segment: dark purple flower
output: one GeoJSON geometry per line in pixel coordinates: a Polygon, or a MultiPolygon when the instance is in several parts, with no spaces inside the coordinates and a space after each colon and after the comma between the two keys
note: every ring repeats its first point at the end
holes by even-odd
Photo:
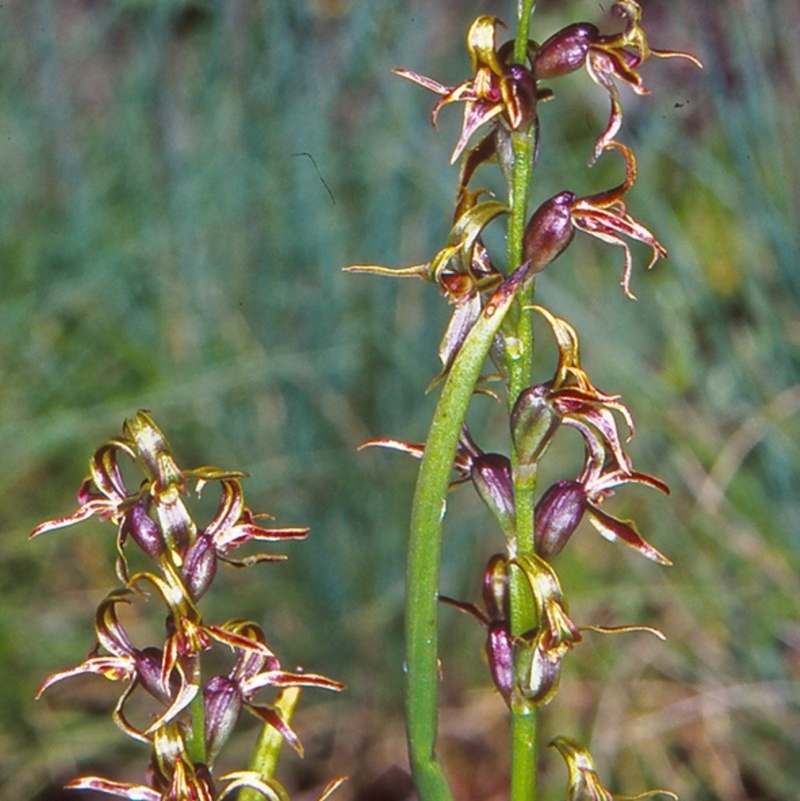
{"type": "Polygon", "coordinates": [[[637,172],[635,157],[631,150],[618,142],[610,141],[604,145],[604,149],[612,149],[621,153],[625,161],[626,169],[625,180],[617,186],[603,192],[579,198],[569,191],[560,192],[544,202],[533,214],[526,227],[523,244],[523,258],[531,263],[533,272],[539,272],[555,260],[571,242],[575,230],[580,230],[606,243],[620,246],[624,251],[624,269],[621,284],[628,298],[636,298],[629,287],[633,264],[627,238],[648,245],[653,253],[647,266],[648,270],[661,258],[667,258],[666,250],[649,229],[628,214],[623,197],[635,181],[637,172]]]}
{"type": "Polygon", "coordinates": [[[239,647],[235,664],[228,675],[212,678],[204,687],[205,723],[206,745],[210,761],[214,758],[237,722],[240,712],[244,708],[278,731],[298,752],[302,753],[302,747],[297,736],[273,705],[255,702],[253,698],[259,691],[267,687],[281,689],[301,687],[314,687],[336,691],[342,691],[345,685],[317,674],[282,670],[278,659],[268,650],[262,630],[255,623],[239,623],[230,633],[251,644],[244,648],[239,647]]]}
{"type": "Polygon", "coordinates": [[[585,514],[592,525],[602,536],[611,541],[620,541],[633,548],[652,561],[667,565],[672,563],[642,537],[633,521],[620,519],[605,512],[601,507],[604,498],[612,494],[617,486],[630,483],[644,484],[668,494],[669,490],[665,483],[652,476],[621,468],[612,464],[597,464],[588,453],[585,468],[575,481],[562,480],[551,486],[539,500],[536,507],[535,538],[537,552],[545,559],[549,559],[560,553],[585,514]]]}
{"type": "Polygon", "coordinates": [[[596,141],[592,161],[596,160],[614,139],[622,123],[622,109],[617,81],[627,84],[640,96],[648,93],[637,70],[651,55],[662,58],[675,57],[687,59],[697,66],[702,67],[701,63],[691,54],[679,51],[657,50],[650,47],[641,24],[641,7],[633,0],[619,0],[612,7],[625,21],[625,28],[617,34],[601,35],[597,27],[589,23],[572,24],[552,35],[537,49],[533,62],[533,71],[537,79],[556,78],[574,71],[585,65],[592,80],[608,93],[611,103],[610,117],[603,132],[596,141]]]}
{"type": "Polygon", "coordinates": [[[446,596],[440,596],[440,600],[471,615],[481,622],[487,629],[485,648],[493,682],[506,703],[510,706],[514,682],[514,639],[511,633],[509,592],[508,585],[508,561],[502,554],[496,554],[489,559],[484,574],[482,592],[485,612],[473,604],[454,600],[446,596]]]}
{"type": "Polygon", "coordinates": [[[519,64],[506,65],[504,57],[507,48],[496,48],[496,26],[502,23],[497,17],[483,15],[477,18],[472,24],[467,36],[467,45],[470,53],[474,76],[455,87],[448,87],[434,80],[407,69],[395,69],[396,73],[442,96],[432,111],[432,121],[435,125],[439,110],[448,103],[465,101],[464,118],[460,135],[450,161],[455,162],[463,151],[472,135],[480,127],[490,121],[501,117],[512,130],[518,130],[527,126],[534,120],[537,95],[535,81],[530,70],[519,64]]]}
{"type": "Polygon", "coordinates": [[[118,603],[130,603],[131,591],[126,589],[113,591],[101,602],[96,611],[95,626],[97,642],[90,652],[86,660],[79,665],[53,674],[44,681],[37,693],[37,698],[52,685],[64,679],[83,674],[97,674],[114,681],[125,680],[130,684],[121,695],[114,710],[113,717],[118,726],[129,735],[142,741],[149,742],[146,732],[141,731],[128,722],[124,712],[127,701],[138,685],[166,706],[154,723],[156,727],[172,719],[189,704],[198,689],[189,682],[180,667],[175,673],[165,679],[162,668],[164,654],[160,649],[149,647],[141,650],[133,646],[118,618],[116,607],[118,603]]]}

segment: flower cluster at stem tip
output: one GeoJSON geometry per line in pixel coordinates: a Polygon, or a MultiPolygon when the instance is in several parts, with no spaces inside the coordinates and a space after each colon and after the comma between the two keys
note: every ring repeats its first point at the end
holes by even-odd
{"type": "MultiPolygon", "coordinates": [[[[214,761],[235,727],[242,709],[248,710],[302,754],[302,746],[279,702],[283,694],[305,686],[340,691],[344,685],[321,675],[283,668],[257,623],[241,619],[214,625],[204,620],[197,604],[216,578],[219,561],[239,568],[286,557],[262,552],[235,559],[229,554],[249,542],[266,542],[305,538],[308,529],[264,527],[257,521],[270,515],[253,513],[245,504],[241,480],[247,474],[205,466],[189,470],[179,468],[166,439],[148,412],[143,411],[125,422],[122,435],[97,448],[90,461],[90,472],[78,491],[78,510],[66,517],[45,521],[32,531],[31,538],[95,517],[116,526],[117,574],[122,583],[99,603],[95,616],[95,643],[82,663],[50,675],[39,688],[37,697],[57,682],[86,673],[126,683],[113,712],[113,721],[127,735],[153,748],[146,785],[128,784],[90,775],[69,782],[69,788],[92,790],[119,797],[147,801],[217,800],[246,788],[266,798],[284,801],[287,792],[275,779],[256,770],[235,771],[219,778],[227,784],[218,791],[213,776],[214,761]],[[154,591],[167,610],[165,638],[161,644],[136,647],[120,618],[121,608],[149,598],[146,588],[154,591]],[[198,496],[210,484],[217,483],[221,492],[216,510],[203,528],[195,522],[185,502],[192,481],[198,496]],[[224,645],[235,655],[229,673],[204,678],[203,657],[216,645],[224,645]],[[156,701],[160,711],[144,722],[133,721],[127,710],[132,695],[139,689],[156,701]],[[127,549],[132,543],[153,567],[131,573],[127,549]],[[125,462],[135,463],[144,477],[133,489],[125,475],[130,468],[125,462]],[[255,700],[260,691],[272,688],[278,698],[272,703],[255,700]]],[[[341,780],[334,780],[322,795],[331,793],[341,780]]]]}
{"type": "MultiPolygon", "coordinates": [[[[508,394],[510,455],[483,452],[463,422],[453,457],[450,487],[471,482],[505,537],[506,553],[492,555],[483,574],[483,608],[439,594],[439,600],[471,614],[487,629],[486,650],[493,683],[511,710],[548,704],[557,691],[564,656],[582,639],[582,631],[645,631],[664,637],[653,627],[579,627],[569,618],[566,598],[552,563],[570,541],[584,518],[607,540],[623,543],[653,562],[669,565],[669,559],[642,537],[633,521],[615,516],[605,509],[605,501],[620,485],[639,484],[669,493],[664,481],[635,469],[624,445],[634,433],[633,415],[618,395],[598,390],[581,364],[577,331],[566,320],[532,301],[533,280],[567,250],[578,231],[623,250],[621,288],[632,299],[633,241],[651,249],[648,269],[668,253],[653,233],[629,213],[625,197],[638,178],[635,152],[617,138],[624,122],[619,86],[624,83],[640,96],[648,93],[638,69],[649,57],[685,59],[700,68],[700,62],[687,52],[652,49],[642,28],[641,9],[634,0],[617,0],[612,9],[622,18],[622,30],[604,34],[591,22],[568,25],[539,44],[528,40],[523,64],[515,61],[515,41],[498,43],[497,32],[505,26],[496,16],[479,16],[466,34],[473,75],[452,87],[408,69],[395,69],[397,74],[439,95],[430,119],[434,125],[446,104],[464,103],[463,120],[450,162],[461,161],[452,224],[446,244],[427,262],[400,268],[358,263],[345,268],[348,272],[419,278],[436,285],[454,309],[438,349],[442,369],[431,385],[456,379],[458,361],[475,358],[477,331],[501,301],[511,309],[486,349],[508,394]],[[535,164],[539,148],[538,104],[555,96],[548,83],[582,68],[609,97],[610,115],[594,142],[588,164],[612,152],[623,161],[624,174],[619,184],[583,197],[564,189],[542,202],[520,227],[520,261],[502,268],[483,239],[485,228],[500,217],[518,214],[520,189],[514,178],[519,159],[526,155],[535,164]],[[513,363],[531,344],[519,341],[519,319],[536,312],[550,329],[558,351],[558,363],[551,379],[522,388],[512,376],[513,363]],[[579,431],[584,447],[583,466],[574,478],[562,478],[541,492],[524,524],[519,518],[520,496],[534,493],[539,463],[563,426],[579,431]],[[521,576],[536,625],[522,633],[512,627],[512,575],[521,576]],[[508,203],[470,185],[480,166],[497,163],[508,186],[508,203]],[[533,525],[533,538],[524,537],[520,525],[533,525]],[[514,304],[505,304],[508,293],[514,293],[514,304]],[[532,539],[533,549],[519,546],[532,539]]],[[[568,764],[570,801],[613,798],[598,782],[589,753],[567,737],[552,743],[568,764]]],[[[397,449],[424,461],[429,446],[381,436],[363,444],[397,449]]],[[[497,396],[484,375],[471,391],[497,396]]]]}

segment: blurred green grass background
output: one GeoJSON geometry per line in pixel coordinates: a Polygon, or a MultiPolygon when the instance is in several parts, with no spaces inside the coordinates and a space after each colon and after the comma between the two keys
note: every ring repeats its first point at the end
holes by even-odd
{"type": "MultiPolygon", "coordinates": [[[[436,348],[449,311],[428,285],[341,274],[348,262],[407,264],[428,260],[447,237],[457,171],[447,166],[461,110],[443,111],[439,133],[428,125],[433,96],[391,76],[398,65],[456,84],[468,71],[463,32],[478,12],[512,17],[514,3],[366,0],[13,0],[0,6],[0,266],[0,463],[2,467],[0,573],[0,797],[54,799],[62,782],[87,770],[141,781],[145,752],[111,727],[107,716],[118,688],[96,679],[32,700],[45,675],[80,661],[91,643],[93,608],[112,584],[113,532],[93,523],[29,543],[25,535],[38,521],[70,511],[90,453],[139,408],[151,408],[184,466],[208,463],[249,471],[249,505],[274,513],[278,525],[311,525],[309,540],[285,546],[289,562],[225,574],[211,614],[257,618],[284,662],[327,673],[348,683],[347,696],[331,699],[307,692],[297,725],[309,753],[305,763],[287,760],[284,779],[297,793],[335,773],[351,773],[350,798],[402,799],[407,791],[400,708],[404,539],[416,465],[399,455],[354,449],[371,435],[423,440],[434,402],[422,392],[438,368],[436,348]]],[[[641,174],[629,207],[668,247],[671,259],[645,275],[638,250],[632,303],[620,292],[621,251],[581,239],[539,281],[537,298],[578,328],[585,364],[598,387],[622,394],[636,416],[635,465],[669,481],[672,498],[626,489],[612,504],[676,563],[662,570],[582,530],[557,565],[578,622],[659,624],[670,638],[666,646],[639,635],[589,636],[569,659],[561,693],[546,712],[543,738],[562,732],[588,741],[609,784],[625,793],[663,784],[696,801],[787,801],[800,783],[800,422],[800,265],[798,235],[800,9],[795,2],[644,0],[644,21],[654,47],[689,49],[705,62],[702,74],[684,62],[652,60],[641,70],[653,94],[639,99],[626,90],[623,139],[637,150],[641,174]]],[[[443,609],[443,744],[461,798],[502,798],[505,790],[505,709],[487,686],[479,626],[443,609]]],[[[541,108],[542,152],[533,193],[537,202],[566,187],[585,194],[616,180],[615,165],[584,169],[591,142],[606,118],[607,100],[582,72],[555,85],[557,100],[541,108]]],[[[481,507],[462,490],[450,504],[444,591],[474,600],[484,559],[501,547],[481,507]]],[[[537,40],[577,19],[597,20],[597,3],[541,1],[532,28],[537,40]]],[[[489,400],[478,399],[475,427],[486,443],[502,442],[502,421],[489,400]]],[[[561,798],[565,773],[553,753],[543,755],[544,799],[561,798]]],[[[569,476],[579,455],[548,462],[544,477],[569,476]]],[[[552,372],[552,353],[544,348],[541,378],[552,372]]],[[[247,753],[252,727],[232,747],[247,753]]]]}

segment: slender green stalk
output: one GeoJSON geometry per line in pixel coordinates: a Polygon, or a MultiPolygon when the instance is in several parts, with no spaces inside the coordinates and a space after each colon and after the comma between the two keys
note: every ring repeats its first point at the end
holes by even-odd
{"type": "MultiPolygon", "coordinates": [[[[510,801],[532,801],[537,795],[538,720],[535,707],[516,694],[511,703],[511,768],[510,801]]],[[[524,229],[527,221],[530,192],[538,134],[538,124],[535,120],[528,130],[512,134],[514,165],[509,189],[511,212],[508,228],[507,249],[509,268],[522,261],[524,229]]],[[[518,298],[519,312],[514,338],[517,348],[508,349],[509,405],[513,405],[520,393],[531,381],[534,347],[531,313],[526,307],[533,301],[534,284],[532,280],[518,298]]],[[[535,474],[523,484],[519,478],[520,472],[514,469],[515,480],[516,548],[519,554],[530,552],[534,549],[534,502],[535,474]]],[[[514,634],[518,635],[533,628],[536,624],[532,601],[524,579],[518,570],[512,570],[510,576],[511,627],[514,634]]],[[[514,53],[516,61],[521,63],[525,60],[534,0],[519,0],[518,14],[514,53]]],[[[516,469],[517,457],[512,446],[512,467],[516,469]]]]}
{"type": "MultiPolygon", "coordinates": [[[[438,585],[440,572],[442,525],[452,466],[459,436],[472,395],[494,338],[512,305],[517,305],[514,345],[509,351],[510,394],[513,399],[529,382],[532,361],[530,313],[525,309],[532,295],[532,282],[518,279],[491,299],[464,342],[446,380],[430,428],[419,473],[412,510],[408,562],[406,632],[406,713],[410,760],[420,801],[452,801],[452,792],[436,753],[438,713],[438,585]]],[[[511,210],[508,238],[508,270],[515,270],[522,260],[522,242],[526,221],[536,133],[534,125],[531,130],[513,134],[515,161],[509,193],[511,210]]],[[[512,711],[513,786],[518,788],[513,798],[522,799],[522,791],[535,793],[536,749],[535,715],[522,698],[517,700],[512,711]]],[[[523,507],[520,546],[525,552],[533,548],[532,486],[519,493],[523,507]]],[[[525,0],[521,6],[517,44],[522,49],[518,61],[524,62],[532,0],[525,0]]],[[[531,622],[530,604],[527,600],[516,604],[520,632],[531,622]]]]}
{"type": "MultiPolygon", "coordinates": [[[[186,743],[187,750],[193,761],[202,764],[206,763],[204,698],[202,692],[198,692],[190,704],[191,734],[186,743]]],[[[201,668],[198,660],[196,660],[195,671],[193,678],[198,687],[202,687],[201,678],[201,668]]]]}
{"type": "MultiPolygon", "coordinates": [[[[528,204],[533,166],[533,156],[535,144],[536,128],[535,123],[529,130],[511,133],[514,155],[514,166],[512,174],[512,184],[509,188],[509,199],[510,211],[507,233],[507,263],[510,271],[522,262],[522,242],[527,219],[528,204]]],[[[509,378],[509,401],[511,405],[522,390],[529,385],[532,362],[532,341],[531,312],[524,307],[530,304],[533,294],[533,281],[529,283],[518,299],[519,312],[515,319],[516,325],[512,340],[507,347],[507,366],[509,378]]]]}
{"type": "Polygon", "coordinates": [[[492,342],[512,304],[524,276],[518,273],[503,284],[488,302],[464,342],[445,382],[432,421],[420,467],[412,509],[408,560],[406,626],[406,717],[411,765],[420,801],[450,801],[453,796],[436,754],[438,707],[438,587],[441,557],[442,525],[453,462],[459,437],[469,404],[492,342]]]}
{"type": "Polygon", "coordinates": [[[529,38],[530,22],[535,6],[535,0],[518,0],[518,4],[516,26],[516,32],[514,48],[514,58],[517,63],[524,63],[526,56],[527,46],[529,38]]]}
{"type": "Polygon", "coordinates": [[[537,759],[538,751],[537,712],[534,706],[523,700],[521,704],[512,706],[511,755],[511,776],[509,797],[511,801],[534,801],[537,797],[537,759]]]}
{"type": "MultiPolygon", "coordinates": [[[[510,271],[522,262],[524,232],[527,221],[530,191],[538,133],[538,125],[535,121],[528,129],[512,133],[514,160],[509,196],[510,213],[507,234],[507,263],[510,271]]],[[[532,365],[532,329],[530,312],[525,308],[532,300],[534,285],[531,281],[518,298],[520,306],[513,347],[507,349],[507,366],[509,373],[509,402],[512,406],[519,393],[529,384],[532,365]]],[[[524,63],[529,35],[530,20],[535,0],[519,0],[519,4],[514,53],[516,62],[524,63]]]]}

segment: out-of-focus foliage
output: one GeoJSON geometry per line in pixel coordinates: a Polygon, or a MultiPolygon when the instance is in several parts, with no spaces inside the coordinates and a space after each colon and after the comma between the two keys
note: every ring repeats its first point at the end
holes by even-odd
{"type": "MultiPolygon", "coordinates": [[[[25,535],[39,520],[69,511],[91,452],[140,407],[152,409],[183,462],[249,470],[248,501],[287,522],[312,526],[308,541],[287,546],[290,562],[228,574],[218,614],[256,617],[285,656],[347,682],[348,697],[308,705],[297,722],[310,756],[305,766],[288,761],[289,785],[313,783],[318,759],[353,774],[353,797],[402,798],[404,757],[399,710],[404,539],[415,463],[385,452],[354,453],[356,444],[373,435],[421,441],[432,406],[422,391],[437,370],[436,346],[449,312],[423,282],[393,282],[339,273],[347,262],[406,264],[426,260],[442,246],[457,171],[447,165],[459,114],[443,112],[439,134],[429,127],[430,96],[392,77],[390,68],[404,65],[454,84],[468,70],[462,32],[478,12],[511,16],[514,5],[380,0],[110,0],[13,0],[0,6],[0,376],[0,509],[4,534],[0,547],[0,797],[54,799],[47,789],[88,768],[140,780],[141,754],[107,728],[114,690],[98,679],[34,704],[32,697],[44,675],[81,660],[91,643],[91,611],[113,581],[113,531],[96,523],[28,543],[25,535]]],[[[547,711],[546,733],[585,737],[608,787],[670,786],[684,798],[773,801],[795,797],[800,774],[800,545],[800,248],[798,244],[799,8],[789,0],[766,3],[651,0],[642,4],[652,46],[692,50],[706,63],[702,74],[681,62],[651,60],[642,71],[652,96],[625,95],[624,141],[637,149],[640,171],[630,208],[668,246],[671,260],[633,278],[635,304],[620,292],[621,252],[583,240],[539,279],[539,300],[575,324],[594,383],[622,395],[636,416],[635,463],[671,483],[671,500],[631,491],[610,502],[676,563],[668,570],[630,559],[589,532],[579,532],[558,567],[575,617],[581,622],[657,624],[670,638],[666,647],[641,635],[593,636],[567,663],[562,692],[547,711]]],[[[478,653],[483,633],[455,611],[445,609],[443,736],[466,799],[503,791],[504,705],[492,692],[478,653]]],[[[540,108],[543,157],[535,176],[534,203],[565,187],[586,194],[618,178],[602,164],[587,175],[583,167],[608,111],[605,96],[580,73],[554,85],[556,100],[540,108]]],[[[479,568],[497,545],[485,540],[483,512],[462,493],[453,498],[446,547],[446,593],[476,599],[479,568]]],[[[597,18],[597,3],[541,1],[532,28],[539,41],[570,20],[597,18]]],[[[548,757],[542,773],[547,788],[564,784],[558,759],[548,757]]],[[[543,377],[552,372],[552,353],[543,347],[543,377]]]]}

